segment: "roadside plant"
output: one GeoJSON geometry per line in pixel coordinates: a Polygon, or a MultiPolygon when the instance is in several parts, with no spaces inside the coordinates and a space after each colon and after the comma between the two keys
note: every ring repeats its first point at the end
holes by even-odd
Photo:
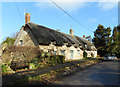
{"type": "Polygon", "coordinates": [[[86,58],[87,56],[87,52],[84,51],[83,53],[83,57],[86,58]]]}
{"type": "Polygon", "coordinates": [[[6,73],[7,71],[7,66],[8,68],[7,64],[3,64],[5,65],[2,65],[2,73],[6,73]]]}
{"type": "Polygon", "coordinates": [[[94,56],[94,54],[92,52],[91,55],[92,59],[94,56]]]}

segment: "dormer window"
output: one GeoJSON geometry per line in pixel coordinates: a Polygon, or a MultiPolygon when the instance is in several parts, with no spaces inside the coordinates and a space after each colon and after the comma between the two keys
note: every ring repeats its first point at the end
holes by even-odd
{"type": "Polygon", "coordinates": [[[53,41],[52,40],[51,45],[55,45],[56,43],[57,42],[53,41]]]}
{"type": "Polygon", "coordinates": [[[87,45],[85,43],[85,48],[87,48],[87,45]]]}
{"type": "Polygon", "coordinates": [[[91,46],[91,49],[94,49],[94,46],[91,46]]]}
{"type": "Polygon", "coordinates": [[[52,41],[51,44],[52,45],[54,45],[52,41]]]}
{"type": "Polygon", "coordinates": [[[20,45],[23,45],[23,40],[20,40],[20,45]]]}
{"type": "Polygon", "coordinates": [[[68,43],[64,43],[64,45],[68,45],[68,43]]]}

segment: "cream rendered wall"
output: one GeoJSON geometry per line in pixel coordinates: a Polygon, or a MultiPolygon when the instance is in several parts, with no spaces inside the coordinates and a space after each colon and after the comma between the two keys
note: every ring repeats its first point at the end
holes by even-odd
{"type": "Polygon", "coordinates": [[[56,46],[51,44],[47,46],[43,45],[39,45],[39,48],[43,50],[44,52],[48,52],[48,50],[51,50],[49,49],[56,51],[57,51],[57,55],[61,55],[61,50],[65,50],[65,60],[71,60],[71,53],[70,53],[72,49],[73,51],[73,60],[76,59],[82,59],[83,57],[83,51],[79,48],[75,48],[74,46],[68,47],[66,45],[60,46],[56,46]],[[80,54],[79,55],[77,50],[79,50],[80,54]]]}
{"type": "Polygon", "coordinates": [[[91,57],[91,51],[86,51],[87,53],[87,57],[91,57]]]}
{"type": "Polygon", "coordinates": [[[87,57],[91,57],[91,53],[93,53],[93,56],[94,58],[97,57],[97,51],[86,51],[87,53],[87,57]]]}
{"type": "Polygon", "coordinates": [[[93,55],[94,58],[97,57],[97,51],[91,51],[91,53],[93,53],[94,57],[93,55]]]}

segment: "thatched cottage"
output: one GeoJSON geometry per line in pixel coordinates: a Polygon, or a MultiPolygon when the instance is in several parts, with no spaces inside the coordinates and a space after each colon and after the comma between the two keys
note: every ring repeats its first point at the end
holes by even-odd
{"type": "Polygon", "coordinates": [[[39,48],[46,52],[49,52],[50,54],[57,55],[65,55],[65,59],[67,60],[74,59],[79,59],[83,58],[83,52],[84,50],[89,54],[86,56],[91,57],[91,53],[92,54],[94,58],[95,57],[97,56],[97,51],[94,45],[84,38],[80,37],[79,37],[75,35],[74,34],[72,29],[70,29],[70,34],[66,34],[62,32],[60,32],[56,30],[51,29],[44,26],[43,26],[30,22],[30,14],[28,13],[26,13],[25,18],[25,23],[26,21],[25,25],[23,25],[19,32],[17,37],[16,38],[14,45],[18,46],[22,45],[23,46],[39,46],[39,48]]]}

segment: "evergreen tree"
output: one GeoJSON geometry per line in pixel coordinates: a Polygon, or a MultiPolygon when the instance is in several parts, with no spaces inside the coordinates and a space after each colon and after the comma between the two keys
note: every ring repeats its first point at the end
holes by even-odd
{"type": "Polygon", "coordinates": [[[116,27],[114,27],[112,37],[112,45],[111,43],[112,47],[112,51],[111,49],[112,54],[114,54],[118,57],[120,57],[120,25],[116,27]]]}
{"type": "Polygon", "coordinates": [[[105,26],[100,25],[99,24],[95,32],[94,33],[94,37],[92,41],[93,41],[93,43],[96,47],[98,51],[98,54],[100,54],[100,56],[104,56],[105,55],[110,54],[110,48],[111,44],[110,46],[111,42],[111,36],[110,38],[111,30],[109,26],[107,29],[103,27],[105,26]]]}

